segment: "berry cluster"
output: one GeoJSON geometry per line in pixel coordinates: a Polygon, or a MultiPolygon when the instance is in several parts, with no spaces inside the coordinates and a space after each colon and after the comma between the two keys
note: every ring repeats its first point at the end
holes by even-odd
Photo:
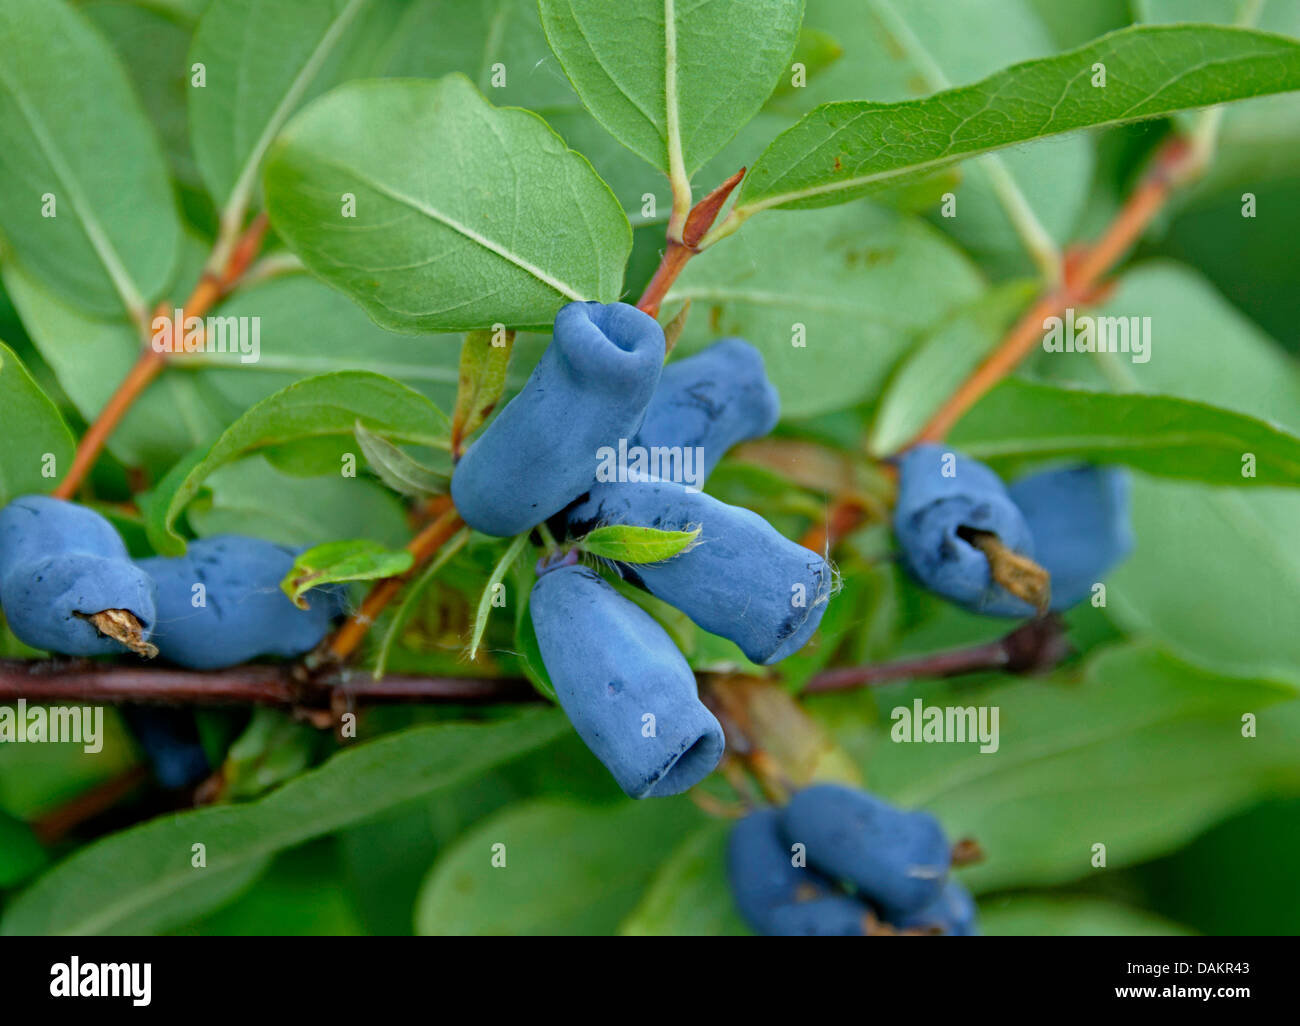
{"type": "Polygon", "coordinates": [[[976,934],[975,904],[964,886],[949,877],[952,849],[938,822],[928,813],[903,811],[858,790],[835,784],[818,784],[797,792],[786,807],[757,809],[735,825],[728,840],[727,870],[735,902],[744,919],[759,933],[775,936],[856,936],[879,933],[902,932],[964,936],[976,934]]]}
{"type": "Polygon", "coordinates": [[[1097,581],[1131,552],[1133,539],[1128,513],[1129,478],[1119,469],[1080,465],[1025,476],[1007,488],[995,472],[980,462],[929,443],[909,450],[899,459],[899,488],[893,523],[905,568],[926,588],[969,610],[991,616],[1022,617],[1047,609],[1062,611],[1087,598],[1097,581]],[[1032,578],[1035,572],[1043,577],[1041,585],[1032,578]]]}
{"type": "MultiPolygon", "coordinates": [[[[696,543],[671,559],[649,564],[613,564],[625,579],[679,609],[703,629],[734,641],[751,661],[769,665],[799,650],[816,631],[833,583],[832,569],[820,556],[786,539],[762,518],[670,480],[597,480],[597,452],[630,441],[634,447],[689,447],[701,452],[704,477],[732,445],[770,432],[778,418],[778,399],[756,350],[740,339],[728,339],[664,369],[665,337],[654,319],[626,304],[572,303],[557,314],[551,344],[524,387],[459,461],[452,480],[452,497],[468,525],[495,535],[519,532],[547,520],[567,539],[579,539],[595,526],[624,525],[671,531],[700,530],[696,543]]],[[[664,631],[653,619],[586,567],[562,564],[542,567],[529,603],[539,648],[559,699],[580,735],[629,795],[640,798],[681,793],[707,775],[721,758],[724,744],[720,725],[698,698],[693,671],[664,631]]]]}
{"type": "Polygon", "coordinates": [[[342,612],[342,591],[321,588],[310,609],[299,609],[278,587],[291,568],[297,551],[261,539],[231,535],[192,541],[184,557],[131,560],[120,534],[103,516],[84,506],[44,496],[24,496],[0,510],[0,602],[11,631],[26,644],[55,653],[84,656],[121,652],[124,647],[192,669],[220,669],[261,656],[296,656],[315,647],[327,633],[332,619],[342,612]]]}

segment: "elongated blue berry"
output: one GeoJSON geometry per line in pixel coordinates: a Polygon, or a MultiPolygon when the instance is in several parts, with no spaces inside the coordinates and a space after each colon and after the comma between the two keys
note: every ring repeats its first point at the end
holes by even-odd
{"type": "Polygon", "coordinates": [[[839,894],[829,897],[807,902],[796,902],[776,907],[770,915],[767,934],[773,936],[865,936],[870,911],[864,903],[848,895],[839,894]]]}
{"type": "Polygon", "coordinates": [[[516,534],[547,519],[587,490],[595,476],[600,448],[634,437],[660,377],[665,351],[664,334],[653,318],[627,304],[572,303],[561,309],[555,320],[552,340],[524,387],[460,459],[452,478],[452,495],[459,513],[472,528],[501,537],[516,534]]]}
{"type": "Polygon", "coordinates": [[[138,652],[147,641],[155,621],[155,590],[149,577],[132,564],[121,537],[106,519],[86,507],[45,496],[35,495],[16,498],[0,512],[0,599],[9,627],[18,638],[37,649],[79,656],[125,652],[126,645],[99,632],[87,617],[113,610],[128,612],[140,624],[138,652]]]}
{"type": "Polygon", "coordinates": [[[950,865],[950,846],[937,820],[929,814],[898,809],[862,791],[835,784],[817,784],[796,793],[784,811],[780,825],[787,844],[804,843],[809,863],[827,877],[851,884],[864,899],[879,907],[889,921],[934,901],[942,891],[950,865]]]}
{"type": "Polygon", "coordinates": [[[646,449],[680,447],[701,452],[702,463],[697,469],[700,485],[730,448],[741,441],[766,436],[779,420],[779,397],[766,375],[763,360],[758,350],[740,338],[729,338],[720,340],[695,355],[667,364],[648,408],[635,442],[646,449]]]}
{"type": "Polygon", "coordinates": [[[813,869],[795,864],[791,846],[780,831],[780,812],[771,808],[760,808],[734,824],[728,837],[726,859],[728,877],[736,908],[753,929],[766,935],[775,932],[774,917],[779,909],[793,904],[814,903],[832,897],[835,893],[833,884],[813,869]]]}
{"type": "Polygon", "coordinates": [[[208,758],[200,740],[193,713],[188,710],[147,706],[123,706],[122,714],[152,766],[154,777],[163,788],[175,790],[196,785],[206,778],[210,771],[208,758]]]}
{"type": "Polygon", "coordinates": [[[724,752],[724,736],[717,720],[699,700],[694,673],[662,627],[647,613],[622,596],[589,567],[563,565],[539,577],[531,593],[530,610],[541,656],[559,699],[579,735],[629,796],[636,798],[665,796],[684,792],[712,772],[724,752]]]}
{"type": "Polygon", "coordinates": [[[950,879],[944,886],[938,897],[927,905],[898,917],[892,925],[902,929],[934,930],[944,935],[955,936],[978,936],[976,904],[970,894],[962,884],[950,879]]]}
{"type": "Polygon", "coordinates": [[[293,566],[296,550],[257,538],[224,534],[192,542],[184,556],[173,558],[148,558],[138,564],[157,583],[158,621],[153,640],[164,659],[192,669],[216,669],[239,664],[260,656],[292,657],[309,651],[322,640],[341,609],[336,592],[317,588],[308,593],[309,610],[298,609],[280,588],[280,582],[293,566]]]}
{"type": "Polygon", "coordinates": [[[621,565],[621,570],[629,580],[682,611],[703,629],[734,641],[751,661],[764,665],[777,662],[801,648],[815,632],[825,610],[833,582],[833,573],[823,557],[784,537],[759,515],[667,481],[596,485],[568,514],[568,531],[577,537],[602,524],[629,524],[671,531],[702,530],[695,544],[675,557],[655,564],[621,565]]]}
{"type": "Polygon", "coordinates": [[[994,582],[987,556],[973,543],[971,531],[994,534],[1011,551],[1033,559],[1036,542],[1019,508],[1009,496],[999,477],[985,465],[939,446],[927,444],[908,450],[899,460],[899,487],[893,522],[903,565],[922,586],[968,609],[985,614],[1014,617],[1034,615],[1035,608],[994,582]]]}
{"type": "Polygon", "coordinates": [[[1051,609],[1064,611],[1089,596],[1094,585],[1131,553],[1134,542],[1129,515],[1129,476],[1121,468],[1080,465],[1028,475],[1012,484],[1007,491],[1020,510],[1034,538],[1035,560],[1051,575],[1051,609]]]}

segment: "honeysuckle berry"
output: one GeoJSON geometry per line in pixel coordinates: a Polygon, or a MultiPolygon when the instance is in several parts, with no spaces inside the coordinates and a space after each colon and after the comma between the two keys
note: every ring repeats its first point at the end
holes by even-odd
{"type": "Polygon", "coordinates": [[[697,469],[702,484],[732,445],[768,434],[779,420],[779,395],[767,378],[762,356],[752,345],[739,338],[722,339],[695,355],[668,364],[650,402],[635,442],[648,450],[657,447],[699,450],[703,464],[697,469]]]}
{"type": "Polygon", "coordinates": [[[570,303],[556,315],[552,340],[526,384],[463,455],[453,473],[451,493],[459,513],[472,528],[497,536],[511,536],[542,522],[587,491],[595,476],[600,449],[634,437],[660,378],[665,351],[664,333],[655,320],[628,304],[570,303]]]}
{"type": "Polygon", "coordinates": [[[796,865],[791,847],[780,830],[780,812],[773,808],[759,808],[735,823],[727,837],[726,866],[731,890],[737,909],[748,924],[759,933],[775,933],[777,911],[788,906],[820,902],[835,894],[833,883],[806,865],[796,865]]]}
{"type": "Polygon", "coordinates": [[[530,611],[541,656],[558,698],[578,734],[628,795],[634,798],[667,796],[685,791],[712,772],[724,752],[724,736],[718,721],[699,699],[694,672],[661,626],[646,612],[622,596],[590,568],[572,565],[555,568],[538,578],[531,592],[530,611]]]}
{"type": "Polygon", "coordinates": [[[784,537],[759,515],[671,482],[632,482],[595,485],[587,496],[568,512],[568,531],[577,537],[602,524],[636,525],[670,531],[701,530],[696,543],[676,556],[658,563],[619,566],[627,579],[682,611],[701,628],[734,641],[753,663],[774,664],[802,647],[815,632],[825,610],[833,582],[832,569],[820,555],[784,537]]]}
{"type": "Polygon", "coordinates": [[[825,876],[851,885],[861,897],[880,909],[884,918],[892,923],[910,912],[930,904],[941,894],[950,868],[950,846],[938,821],[928,813],[902,810],[859,790],[836,784],[817,784],[797,792],[782,812],[781,831],[787,844],[803,843],[809,864],[825,876]]]}
{"type": "Polygon", "coordinates": [[[279,584],[292,567],[298,550],[261,539],[236,535],[222,535],[191,542],[184,556],[173,558],[153,557],[137,563],[156,583],[158,618],[153,640],[163,658],[191,669],[217,669],[239,664],[261,656],[293,657],[309,651],[323,639],[341,608],[341,593],[333,589],[314,589],[308,593],[309,609],[300,609],[282,591],[279,584]]]}
{"type": "Polygon", "coordinates": [[[1129,514],[1130,476],[1121,468],[1077,465],[1024,476],[1009,486],[1008,493],[1021,512],[1033,536],[1035,559],[1051,576],[1051,610],[1064,610],[1089,597],[1095,584],[1131,553],[1134,543],[1129,514]]]}
{"type": "Polygon", "coordinates": [[[35,648],[77,657],[124,652],[129,646],[146,655],[152,652],[147,643],[155,622],[155,588],[149,577],[133,565],[119,533],[104,517],[87,507],[42,495],[29,495],[12,500],[0,513],[0,602],[13,635],[35,648]],[[90,619],[105,614],[117,619],[122,612],[135,620],[117,636],[133,638],[130,646],[103,633],[90,619]]]}
{"type": "Polygon", "coordinates": [[[120,710],[129,728],[150,762],[155,780],[166,789],[175,790],[196,785],[205,779],[210,772],[209,761],[200,740],[192,712],[181,709],[127,705],[120,710]]]}
{"type": "Polygon", "coordinates": [[[1035,606],[1013,594],[995,580],[988,556],[979,545],[991,535],[1007,550],[1032,560],[1035,555],[1035,539],[1020,509],[1010,497],[1000,478],[987,466],[938,445],[923,444],[906,451],[898,460],[899,484],[893,524],[903,566],[921,585],[965,608],[989,615],[1020,617],[1034,615],[1035,606]]]}
{"type": "Polygon", "coordinates": [[[927,931],[932,931],[951,936],[973,936],[978,934],[976,904],[968,891],[959,882],[949,879],[938,896],[931,902],[918,909],[900,915],[892,924],[900,929],[927,931]]]}

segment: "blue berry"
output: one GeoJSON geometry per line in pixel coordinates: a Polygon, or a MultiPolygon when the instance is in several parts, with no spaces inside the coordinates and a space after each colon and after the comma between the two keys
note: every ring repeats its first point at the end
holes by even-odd
{"type": "Polygon", "coordinates": [[[570,303],[555,318],[553,339],[525,385],[461,458],[452,477],[452,495],[459,513],[472,528],[501,537],[516,534],[547,519],[587,490],[596,473],[599,449],[634,437],[660,377],[665,351],[664,333],[654,319],[627,304],[570,303]]]}
{"type": "Polygon", "coordinates": [[[901,929],[936,929],[944,935],[957,936],[978,936],[977,910],[974,900],[964,886],[954,880],[949,880],[937,898],[925,906],[900,916],[891,924],[901,929]]]}
{"type": "Polygon", "coordinates": [[[141,641],[147,641],[155,620],[155,590],[149,578],[132,564],[120,535],[106,519],[86,507],[45,496],[33,495],[15,499],[0,512],[0,598],[10,630],[22,641],[36,648],[69,655],[84,656],[123,652],[123,644],[100,633],[85,617],[110,610],[125,610],[141,623],[141,641]]]}
{"type": "Polygon", "coordinates": [[[596,485],[568,514],[568,532],[578,536],[602,524],[629,524],[673,531],[702,528],[694,547],[658,564],[620,565],[624,577],[682,611],[703,629],[734,641],[753,663],[772,664],[800,649],[818,628],[834,581],[830,567],[819,555],[785,538],[757,514],[669,482],[631,482],[596,485]]]}
{"type": "Polygon", "coordinates": [[[718,721],[699,699],[694,674],[663,628],[647,613],[622,596],[589,567],[563,565],[540,576],[531,592],[530,609],[541,657],[561,703],[578,734],[631,798],[673,795],[689,789],[713,771],[724,751],[724,737],[718,721]]]}
{"type": "Polygon", "coordinates": [[[124,706],[122,713],[133,734],[151,763],[155,779],[164,789],[175,790],[196,785],[208,776],[210,768],[206,753],[200,741],[193,714],[186,710],[145,706],[124,706]]]}
{"type": "Polygon", "coordinates": [[[813,869],[793,865],[791,847],[780,831],[780,813],[777,809],[763,808],[752,812],[733,826],[728,837],[726,859],[728,878],[737,909],[749,925],[762,934],[774,933],[776,911],[792,905],[813,904],[834,897],[834,885],[813,869]]]}
{"type": "Polygon", "coordinates": [[[781,826],[786,843],[804,843],[809,863],[825,876],[851,884],[863,898],[878,907],[889,921],[932,902],[940,895],[950,867],[950,846],[937,820],[927,813],[902,811],[864,792],[840,785],[819,783],[797,793],[783,812],[781,826]]]}
{"type": "Polygon", "coordinates": [[[1016,617],[1034,615],[1035,607],[1011,594],[993,580],[987,558],[970,540],[968,531],[994,533],[1007,548],[1032,559],[1035,554],[1035,539],[1025,519],[994,471],[974,460],[951,452],[940,445],[919,445],[903,454],[899,462],[899,488],[893,523],[904,566],[917,581],[928,589],[968,609],[989,615],[1016,617]]]}
{"type": "Polygon", "coordinates": [[[1035,560],[1051,575],[1051,610],[1064,610],[1089,597],[1093,585],[1131,552],[1134,543],[1128,508],[1130,477],[1119,468],[1082,465],[1032,474],[1013,483],[1007,491],[1022,513],[1033,535],[1035,560]]]}
{"type": "Polygon", "coordinates": [[[324,638],[340,609],[340,593],[321,588],[308,593],[309,609],[301,611],[278,586],[295,561],[296,550],[260,539],[226,534],[192,542],[183,557],[142,559],[138,564],[156,583],[158,620],[153,639],[164,659],[192,669],[216,669],[237,665],[259,656],[296,656],[311,650],[324,638]]]}
{"type": "Polygon", "coordinates": [[[740,442],[769,434],[779,419],[779,396],[767,378],[761,353],[739,337],[718,341],[696,355],[666,365],[635,442],[644,448],[665,447],[700,448],[703,456],[700,481],[708,476],[729,448],[740,442]]]}
{"type": "Polygon", "coordinates": [[[796,902],[776,907],[771,913],[766,934],[772,936],[865,936],[867,927],[869,910],[861,901],[847,895],[834,896],[807,902],[796,902]]]}

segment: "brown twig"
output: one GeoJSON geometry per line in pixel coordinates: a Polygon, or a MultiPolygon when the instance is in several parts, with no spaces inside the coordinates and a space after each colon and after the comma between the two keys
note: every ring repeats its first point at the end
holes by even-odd
{"type": "Polygon", "coordinates": [[[405,547],[413,556],[412,566],[405,574],[379,581],[368,593],[359,610],[349,617],[323,648],[332,661],[343,662],[355,652],[378,617],[406,583],[465,523],[454,508],[449,506],[405,547]]]}
{"type": "Polygon", "coordinates": [[[840,691],[887,684],[908,679],[946,677],[981,671],[1002,670],[1014,673],[1039,673],[1051,669],[1068,653],[1068,647],[1064,638],[1064,626],[1058,617],[1052,615],[1027,622],[997,641],[933,654],[921,657],[866,666],[831,669],[814,675],[803,689],[805,693],[840,691]]]}
{"type": "Polygon", "coordinates": [[[1022,316],[994,350],[933,415],[911,444],[942,441],[953,426],[977,401],[1014,370],[1042,340],[1047,318],[1061,315],[1069,306],[1092,304],[1098,297],[1104,277],[1138,240],[1175,189],[1194,172],[1198,157],[1191,142],[1177,135],[1164,142],[1151,167],[1101,237],[1067,266],[1064,280],[1039,300],[1022,316]]]}
{"type": "Polygon", "coordinates": [[[114,807],[124,798],[148,779],[149,769],[142,763],[81,793],[34,820],[29,825],[38,842],[47,846],[60,840],[77,827],[114,807]]]}
{"type": "Polygon", "coordinates": [[[637,304],[637,308],[656,318],[663,299],[690,258],[699,252],[698,244],[715,220],[732,191],[738,186],[747,169],[742,168],[696,204],[687,217],[680,242],[669,239],[659,265],[637,304]]]}
{"type": "MultiPolygon", "coordinates": [[[[169,359],[180,353],[160,351],[146,343],[128,374],[102,408],[80,441],[67,474],[52,494],[58,498],[71,499],[77,492],[113,432],[138,398],[161,372],[169,359]]],[[[233,288],[252,261],[261,246],[267,230],[266,214],[258,214],[233,248],[223,273],[218,276],[205,272],[182,307],[183,317],[201,317],[233,288]]],[[[180,332],[183,321],[174,327],[174,332],[180,332]]],[[[154,317],[166,315],[156,312],[154,317]]]]}
{"type": "Polygon", "coordinates": [[[330,677],[310,678],[294,665],[249,664],[218,671],[193,671],[159,666],[131,666],[82,660],[8,660],[0,660],[0,704],[20,700],[49,704],[178,704],[216,707],[258,705],[289,709],[329,709],[333,696],[340,693],[360,703],[452,702],[456,703],[517,702],[537,700],[537,694],[525,678],[453,678],[393,675],[376,682],[367,675],[336,674],[330,677]]]}

